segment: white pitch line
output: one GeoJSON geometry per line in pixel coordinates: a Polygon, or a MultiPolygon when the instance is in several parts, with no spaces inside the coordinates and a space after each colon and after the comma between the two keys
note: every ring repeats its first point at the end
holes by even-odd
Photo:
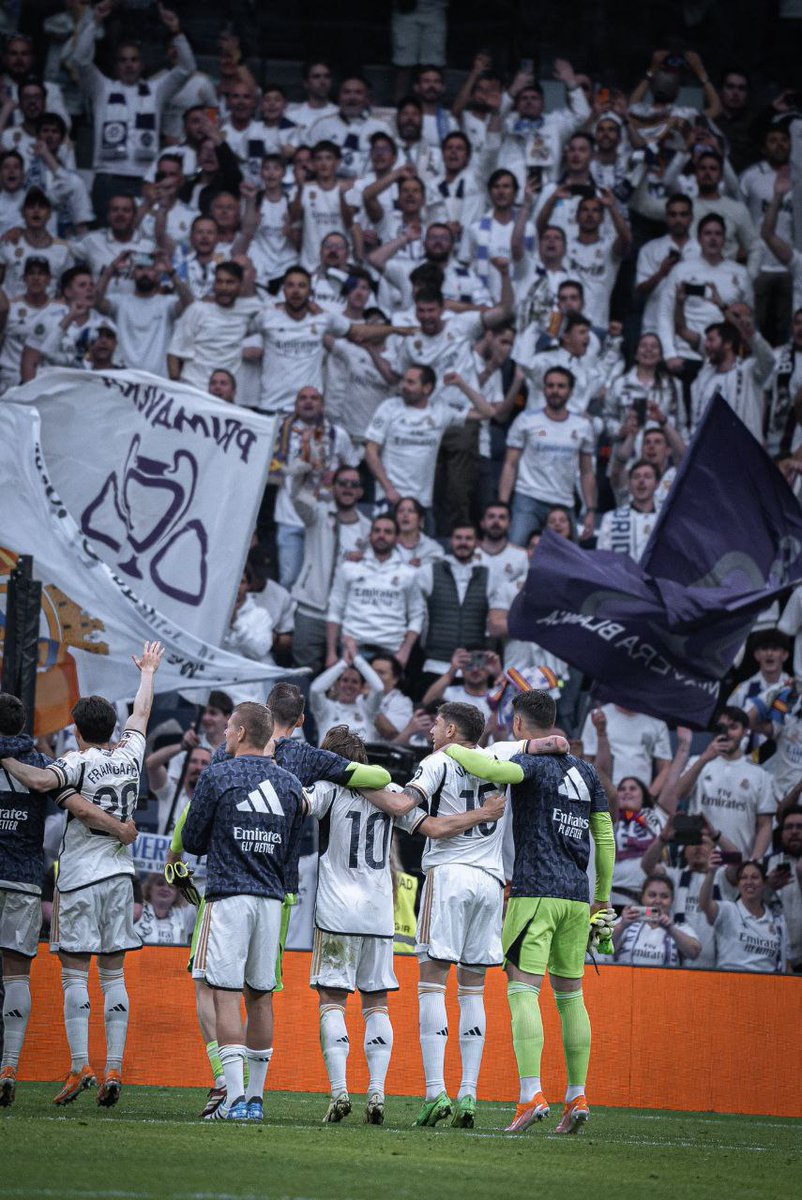
{"type": "MultiPolygon", "coordinates": [[[[618,1132],[614,1135],[616,1143],[653,1148],[694,1149],[712,1152],[722,1151],[767,1152],[778,1152],[802,1155],[802,1148],[791,1146],[752,1144],[724,1144],[673,1138],[655,1139],[630,1136],[618,1132]]],[[[113,1122],[114,1128],[123,1125],[156,1125],[160,1126],[190,1128],[196,1122],[166,1118],[139,1118],[117,1116],[113,1122]]],[[[469,1139],[520,1140],[520,1135],[499,1130],[474,1130],[461,1130],[459,1137],[469,1139]]],[[[258,1128],[267,1129],[299,1131],[308,1134],[314,1131],[321,1137],[338,1136],[333,1130],[315,1129],[306,1124],[294,1123],[277,1123],[273,1125],[268,1121],[258,1128]]],[[[396,1129],[384,1127],[375,1136],[421,1136],[412,1129],[396,1129]]],[[[34,1119],[41,1121],[70,1122],[70,1117],[45,1115],[34,1119]]],[[[557,1140],[558,1135],[544,1131],[542,1135],[548,1141],[557,1140]]],[[[445,1131],[437,1131],[436,1136],[442,1137],[445,1131]]],[[[714,1119],[709,1124],[723,1124],[714,1119]]],[[[228,1127],[219,1122],[215,1127],[228,1127]]],[[[121,1198],[130,1193],[118,1193],[121,1198]]],[[[559,1141],[564,1144],[565,1139],[560,1136],[559,1141]]],[[[129,1194],[136,1197],[139,1193],[129,1194]]]]}

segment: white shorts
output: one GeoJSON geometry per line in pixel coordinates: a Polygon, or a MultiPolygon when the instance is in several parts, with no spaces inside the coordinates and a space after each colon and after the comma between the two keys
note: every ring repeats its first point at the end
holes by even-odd
{"type": "Polygon", "coordinates": [[[310,979],[310,986],[368,993],[399,990],[393,967],[393,939],[370,936],[346,935],[314,929],[310,979]]]}
{"type": "Polygon", "coordinates": [[[55,892],[51,923],[50,948],[52,952],[61,951],[70,954],[111,954],[140,949],[142,944],[134,925],[133,912],[134,905],[132,875],[119,875],[67,893],[55,892]]]}
{"type": "Polygon", "coordinates": [[[418,956],[479,969],[502,964],[503,959],[501,937],[503,910],[503,889],[499,881],[481,868],[462,864],[443,864],[429,869],[424,885],[416,935],[416,952],[418,956]]]}
{"type": "Polygon", "coordinates": [[[225,990],[242,991],[245,985],[255,992],[273,991],[276,985],[276,966],[281,925],[282,901],[261,896],[245,895],[207,901],[199,933],[193,967],[193,978],[204,978],[209,986],[225,990]]]}
{"type": "Polygon", "coordinates": [[[25,957],[32,958],[36,956],[42,919],[41,895],[13,890],[0,889],[0,950],[6,950],[25,957]]]}

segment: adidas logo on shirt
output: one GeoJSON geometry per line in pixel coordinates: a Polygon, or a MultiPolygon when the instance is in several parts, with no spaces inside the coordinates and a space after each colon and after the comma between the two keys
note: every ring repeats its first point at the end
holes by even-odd
{"type": "Polygon", "coordinates": [[[283,816],[284,812],[280,801],[272,785],[267,781],[263,781],[258,788],[248,794],[247,798],[239,802],[236,806],[237,810],[243,812],[271,813],[276,816],[283,816]]]}

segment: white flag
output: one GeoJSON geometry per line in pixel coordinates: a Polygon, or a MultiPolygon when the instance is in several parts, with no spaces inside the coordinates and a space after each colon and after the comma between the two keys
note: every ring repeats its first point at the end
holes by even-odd
{"type": "Polygon", "coordinates": [[[139,684],[130,654],[140,652],[144,641],[157,639],[165,643],[166,653],[157,677],[159,692],[188,687],[227,689],[237,683],[272,679],[287,674],[286,670],[248,660],[208,644],[143,600],[127,580],[115,574],[98,556],[88,538],[83,535],[50,479],[39,439],[40,422],[38,410],[17,405],[0,405],[0,545],[18,554],[33,554],[36,576],[47,585],[43,603],[42,642],[61,641],[77,663],[80,692],[102,694],[112,701],[130,699],[139,684]]]}
{"type": "Polygon", "coordinates": [[[41,443],[50,479],[82,532],[99,556],[144,599],[185,630],[217,646],[228,626],[251,535],[267,480],[276,420],[221,401],[183,384],[135,370],[92,372],[72,369],[53,369],[42,372],[33,381],[4,393],[4,403],[35,405],[41,416],[41,443]]]}

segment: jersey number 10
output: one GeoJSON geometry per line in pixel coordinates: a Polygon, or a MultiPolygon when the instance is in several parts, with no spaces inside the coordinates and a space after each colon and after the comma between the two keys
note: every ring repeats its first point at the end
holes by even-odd
{"type": "MultiPolygon", "coordinates": [[[[387,864],[392,826],[388,817],[379,810],[368,816],[365,823],[364,840],[362,847],[362,862],[373,870],[383,870],[387,864]]],[[[352,824],[349,853],[349,869],[358,869],[360,865],[359,857],[362,822],[362,813],[356,810],[351,810],[345,815],[352,824]]]]}

